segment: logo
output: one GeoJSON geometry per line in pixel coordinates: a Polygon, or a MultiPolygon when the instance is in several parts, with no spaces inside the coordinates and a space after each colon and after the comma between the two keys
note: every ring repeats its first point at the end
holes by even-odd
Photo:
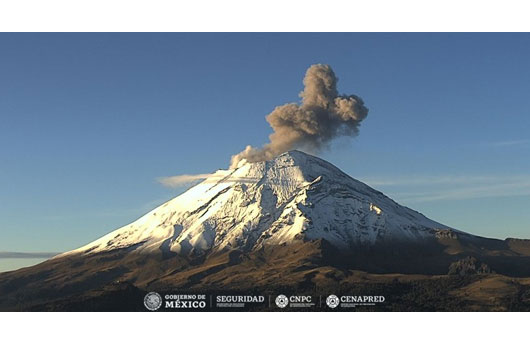
{"type": "Polygon", "coordinates": [[[205,309],[207,304],[205,294],[166,294],[164,298],[165,300],[165,309],[205,309]]]}
{"type": "Polygon", "coordinates": [[[374,306],[385,302],[385,296],[362,295],[364,296],[358,295],[346,295],[340,297],[341,307],[346,308],[353,308],[359,306],[374,306]]]}
{"type": "Polygon", "coordinates": [[[282,294],[277,296],[275,301],[276,305],[280,308],[284,308],[288,305],[289,301],[287,297],[286,296],[282,294]]]}
{"type": "Polygon", "coordinates": [[[265,296],[261,295],[217,295],[216,298],[216,306],[219,308],[245,308],[255,306],[260,306],[264,305],[265,301],[265,296]]]}
{"type": "Polygon", "coordinates": [[[144,298],[144,304],[147,309],[151,311],[155,311],[159,309],[161,307],[162,303],[162,298],[158,293],[154,292],[149,292],[144,298]]]}
{"type": "Polygon", "coordinates": [[[337,307],[339,304],[339,298],[335,295],[329,295],[326,300],[326,303],[328,307],[333,309],[337,307]]]}

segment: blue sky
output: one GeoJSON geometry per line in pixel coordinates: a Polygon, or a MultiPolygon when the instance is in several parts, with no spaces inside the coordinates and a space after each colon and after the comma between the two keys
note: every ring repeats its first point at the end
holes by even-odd
{"type": "Polygon", "coordinates": [[[156,181],[158,177],[182,174],[207,173],[228,166],[230,157],[249,144],[260,146],[267,141],[271,130],[264,118],[276,105],[297,101],[305,71],[313,63],[330,63],[339,79],[339,92],[361,96],[370,110],[355,139],[340,139],[320,155],[352,176],[370,184],[400,202],[440,222],[479,235],[503,238],[510,235],[530,239],[530,34],[17,34],[1,33],[0,46],[0,251],[64,251],[79,247],[136,218],[184,190],[165,188],[156,181]]]}

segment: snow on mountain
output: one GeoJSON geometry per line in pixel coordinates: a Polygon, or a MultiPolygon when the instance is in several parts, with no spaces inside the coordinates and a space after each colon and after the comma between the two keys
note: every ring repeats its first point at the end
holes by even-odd
{"type": "Polygon", "coordinates": [[[221,170],[177,197],[158,207],[132,223],[116,230],[85,246],[62,255],[85,254],[128,248],[135,252],[162,252],[168,254],[197,255],[211,250],[238,249],[247,251],[268,245],[323,238],[340,248],[345,248],[360,243],[374,243],[379,240],[392,239],[411,240],[434,236],[438,229],[451,229],[429,219],[417,212],[396,203],[381,193],[350,177],[326,161],[298,151],[289,151],[270,161],[253,163],[240,162],[235,169],[221,170]]]}

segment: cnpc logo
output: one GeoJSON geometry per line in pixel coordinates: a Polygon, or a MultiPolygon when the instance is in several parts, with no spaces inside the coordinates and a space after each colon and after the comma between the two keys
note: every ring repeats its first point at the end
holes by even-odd
{"type": "Polygon", "coordinates": [[[275,303],[279,308],[283,308],[288,307],[289,303],[294,304],[311,304],[312,302],[312,297],[309,295],[290,295],[292,296],[288,297],[285,295],[281,294],[276,297],[275,303]]]}

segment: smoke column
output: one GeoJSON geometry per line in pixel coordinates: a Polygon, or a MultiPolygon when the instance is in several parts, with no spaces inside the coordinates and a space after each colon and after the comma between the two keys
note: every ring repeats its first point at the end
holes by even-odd
{"type": "Polygon", "coordinates": [[[266,161],[294,148],[298,148],[314,152],[318,151],[329,144],[336,136],[357,136],[360,123],[369,113],[362,99],[355,95],[339,95],[336,88],[338,79],[329,65],[318,64],[310,66],[303,80],[304,90],[299,94],[302,99],[302,104],[291,103],[276,107],[266,118],[274,132],[269,136],[270,142],[260,149],[248,146],[240,153],[231,157],[231,168],[235,168],[242,159],[252,162],[266,161]]]}

